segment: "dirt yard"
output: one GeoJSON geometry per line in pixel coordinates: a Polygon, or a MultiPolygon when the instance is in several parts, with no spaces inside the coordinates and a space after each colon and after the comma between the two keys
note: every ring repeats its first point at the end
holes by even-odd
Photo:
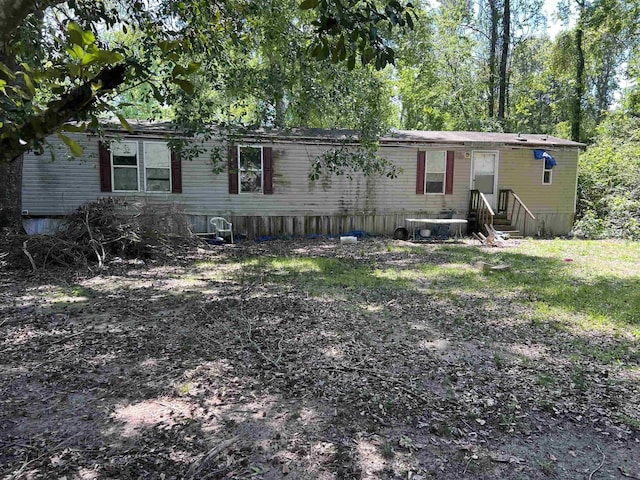
{"type": "Polygon", "coordinates": [[[563,262],[564,252],[532,256],[524,245],[490,250],[469,243],[413,245],[405,242],[371,239],[342,247],[334,240],[283,241],[204,248],[169,262],[115,261],[101,271],[78,273],[56,270],[36,274],[0,269],[0,479],[249,479],[640,479],[640,356],[638,348],[638,259],[620,261],[621,277],[581,277],[579,266],[590,261],[586,252],[563,262]],[[510,264],[509,271],[484,274],[474,266],[477,259],[510,264]],[[607,291],[628,296],[611,307],[607,291]],[[607,311],[617,312],[622,323],[607,324],[607,311]]]}

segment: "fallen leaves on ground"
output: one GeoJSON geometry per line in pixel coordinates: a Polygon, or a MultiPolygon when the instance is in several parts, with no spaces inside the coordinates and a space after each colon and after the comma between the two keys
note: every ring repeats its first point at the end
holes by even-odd
{"type": "MultiPolygon", "coordinates": [[[[59,271],[29,275],[5,271],[1,275],[0,475],[4,478],[282,478],[497,478],[574,478],[579,470],[593,470],[600,460],[597,444],[608,456],[598,475],[634,474],[639,471],[640,446],[633,399],[639,399],[634,369],[575,355],[572,334],[529,320],[527,299],[465,289],[452,295],[419,275],[421,265],[452,261],[438,245],[425,245],[407,250],[390,248],[391,242],[376,239],[344,247],[327,240],[251,244],[189,251],[170,262],[115,261],[99,274],[59,271]],[[268,259],[312,259],[303,272],[263,263],[268,259]],[[363,271],[362,282],[337,283],[338,276],[351,270],[363,271]],[[412,272],[411,286],[386,275],[397,271],[412,272]],[[336,270],[323,271],[317,258],[337,259],[336,270]]],[[[483,275],[469,264],[469,275],[483,275]]],[[[603,345],[617,340],[602,336],[603,345]]]]}

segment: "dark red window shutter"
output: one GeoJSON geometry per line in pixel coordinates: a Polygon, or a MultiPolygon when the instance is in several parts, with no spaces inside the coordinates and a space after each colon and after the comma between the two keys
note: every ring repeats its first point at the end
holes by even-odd
{"type": "Polygon", "coordinates": [[[418,151],[417,162],[416,187],[416,194],[425,194],[425,173],[426,155],[426,151],[418,151]]]}
{"type": "Polygon", "coordinates": [[[445,194],[453,194],[454,169],[454,151],[446,151],[446,177],[445,194]]]}
{"type": "Polygon", "coordinates": [[[273,194],[273,171],[272,148],[270,147],[263,147],[263,191],[264,194],[273,194]]]}
{"type": "Polygon", "coordinates": [[[237,151],[237,147],[231,146],[228,150],[228,172],[229,190],[229,194],[238,194],[238,170],[237,151]]]}
{"type": "Polygon", "coordinates": [[[111,161],[109,145],[108,143],[100,141],[99,144],[99,161],[100,183],[100,188],[102,192],[112,192],[111,173],[111,161]]]}
{"type": "Polygon", "coordinates": [[[171,175],[172,189],[172,193],[182,193],[182,180],[181,165],[181,161],[180,157],[176,151],[171,150],[171,175]]]}

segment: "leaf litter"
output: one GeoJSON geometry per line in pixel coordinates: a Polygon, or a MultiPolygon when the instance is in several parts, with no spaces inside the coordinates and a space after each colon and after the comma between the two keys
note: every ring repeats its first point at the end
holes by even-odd
{"type": "MultiPolygon", "coordinates": [[[[29,275],[2,271],[0,421],[0,478],[366,478],[615,478],[640,474],[640,447],[637,379],[620,367],[572,352],[573,334],[529,321],[529,305],[510,296],[464,288],[454,296],[421,279],[419,267],[454,261],[438,244],[394,248],[392,241],[373,239],[342,247],[329,240],[284,241],[187,250],[183,256],[160,262],[113,261],[101,273],[60,270],[29,275]],[[415,273],[417,287],[378,274],[399,269],[415,273]],[[310,260],[314,269],[300,273],[285,260],[310,260]],[[353,270],[363,276],[348,277],[353,270]]],[[[611,338],[597,337],[605,344],[617,341],[611,338]]],[[[462,245],[476,254],[478,247],[462,245]]]]}

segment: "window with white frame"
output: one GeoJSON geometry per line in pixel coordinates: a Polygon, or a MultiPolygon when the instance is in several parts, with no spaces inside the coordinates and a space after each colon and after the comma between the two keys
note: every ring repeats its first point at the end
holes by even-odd
{"type": "Polygon", "coordinates": [[[138,142],[122,141],[124,142],[113,142],[111,145],[111,157],[112,179],[113,191],[139,191],[138,150],[138,142]]]}
{"type": "Polygon", "coordinates": [[[552,174],[553,172],[551,168],[547,168],[546,163],[546,159],[543,163],[543,174],[542,183],[545,185],[551,185],[552,183],[552,174]]]}
{"type": "Polygon", "coordinates": [[[425,178],[425,194],[445,194],[446,166],[446,151],[426,151],[425,178]]]}
{"type": "Polygon", "coordinates": [[[238,169],[239,175],[240,193],[261,193],[263,190],[263,151],[262,147],[256,146],[238,146],[238,169]]]}
{"type": "Polygon", "coordinates": [[[145,190],[149,192],[171,192],[171,151],[165,142],[144,142],[144,168],[145,190]]]}

